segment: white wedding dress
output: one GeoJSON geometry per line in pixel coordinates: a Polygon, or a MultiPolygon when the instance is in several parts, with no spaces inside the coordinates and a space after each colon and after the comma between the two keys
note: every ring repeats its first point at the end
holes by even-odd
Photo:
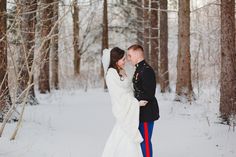
{"type": "Polygon", "coordinates": [[[106,81],[112,104],[112,112],[116,120],[116,122],[111,134],[108,139],[103,152],[102,157],[142,157],[142,153],[140,144],[143,140],[143,139],[138,129],[139,123],[139,103],[137,99],[133,95],[131,79],[127,77],[122,80],[115,69],[109,68],[106,75],[106,81]]]}

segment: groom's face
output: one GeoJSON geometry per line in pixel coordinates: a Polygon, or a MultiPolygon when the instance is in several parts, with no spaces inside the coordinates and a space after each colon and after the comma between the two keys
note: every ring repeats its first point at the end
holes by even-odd
{"type": "Polygon", "coordinates": [[[129,49],[131,50],[128,50],[127,55],[127,60],[130,61],[132,65],[135,65],[137,61],[137,54],[133,49],[129,49]]]}

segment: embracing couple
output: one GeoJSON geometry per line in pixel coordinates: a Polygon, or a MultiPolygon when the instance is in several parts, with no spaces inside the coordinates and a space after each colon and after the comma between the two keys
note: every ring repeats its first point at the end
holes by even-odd
{"type": "Polygon", "coordinates": [[[159,109],[157,101],[155,97],[156,85],[156,80],[154,71],[150,65],[144,60],[144,51],[141,45],[133,45],[128,48],[127,54],[120,48],[116,47],[112,49],[105,49],[103,52],[102,61],[105,73],[105,78],[112,104],[112,112],[115,118],[116,122],[111,134],[108,139],[104,149],[102,157],[152,157],[152,145],[151,140],[154,122],[159,119],[159,109]],[[126,60],[130,61],[133,66],[135,66],[135,71],[133,75],[126,70],[125,66],[126,60]]]}

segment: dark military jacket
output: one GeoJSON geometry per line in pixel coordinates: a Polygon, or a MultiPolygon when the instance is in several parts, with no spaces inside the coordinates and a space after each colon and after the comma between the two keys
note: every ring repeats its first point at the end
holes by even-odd
{"type": "Polygon", "coordinates": [[[141,106],[140,109],[140,122],[151,122],[156,120],[159,119],[159,108],[157,100],[155,97],[156,85],[156,81],[155,74],[153,68],[149,65],[147,64],[145,60],[142,61],[135,65],[136,67],[136,69],[133,78],[134,94],[136,98],[140,101],[141,100],[145,100],[149,102],[145,105],[147,106],[141,106]]]}

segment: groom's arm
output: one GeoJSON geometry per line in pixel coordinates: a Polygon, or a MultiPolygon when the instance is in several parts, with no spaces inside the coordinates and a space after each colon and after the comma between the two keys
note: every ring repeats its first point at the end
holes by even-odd
{"type": "Polygon", "coordinates": [[[156,81],[155,74],[153,70],[154,69],[148,68],[146,69],[145,69],[142,76],[141,75],[142,83],[143,91],[144,92],[140,93],[140,99],[143,100],[151,101],[155,97],[156,85],[156,81]]]}

